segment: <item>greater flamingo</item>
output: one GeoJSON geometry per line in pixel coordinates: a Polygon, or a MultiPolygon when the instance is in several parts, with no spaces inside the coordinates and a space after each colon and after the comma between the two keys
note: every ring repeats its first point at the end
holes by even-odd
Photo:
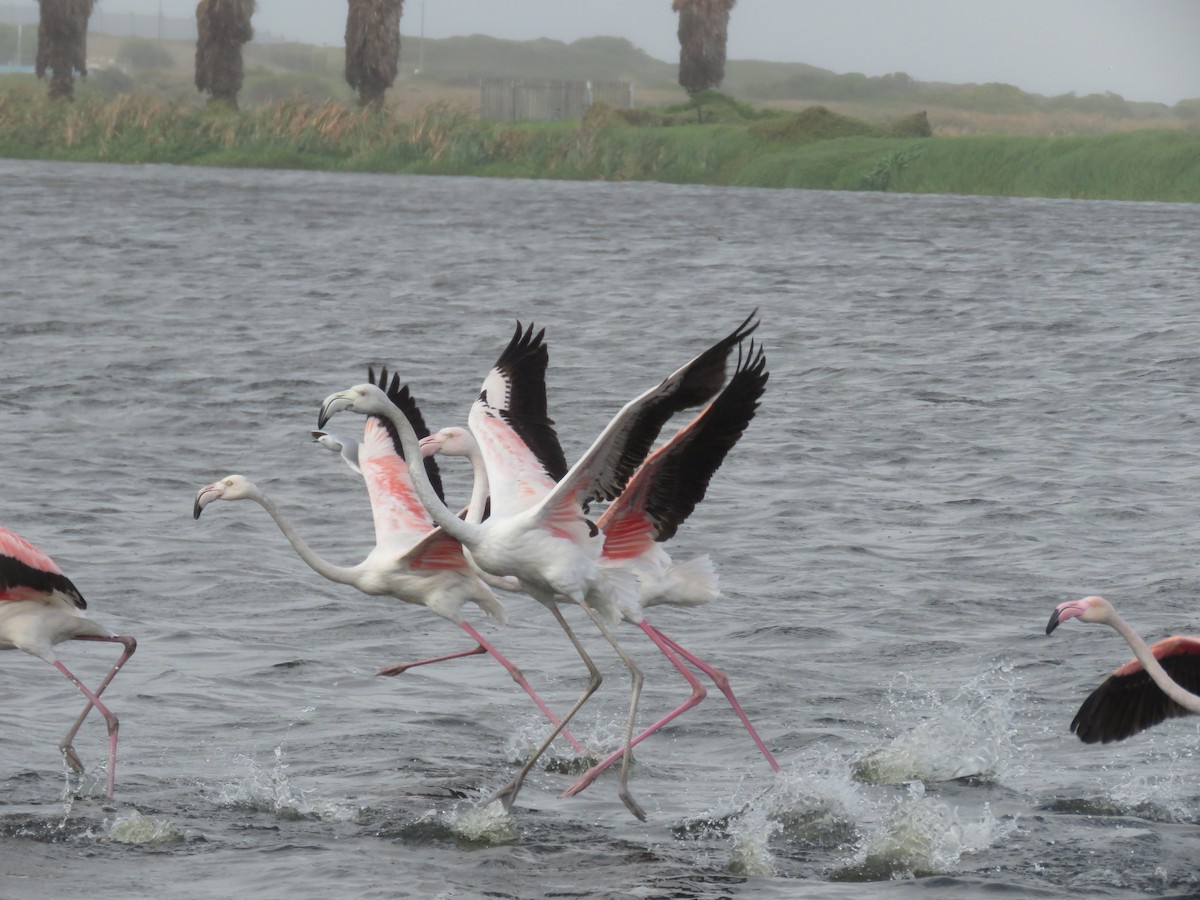
{"type": "MultiPolygon", "coordinates": [[[[554,724],[559,722],[522,673],[461,616],[464,605],[472,602],[502,625],[507,618],[496,596],[467,563],[458,540],[434,525],[413,491],[412,480],[389,422],[373,415],[367,419],[357,459],[370,496],[377,543],[364,560],[354,567],[335,566],[312,551],[269,497],[243,475],[229,475],[198,490],[192,513],[197,520],[205,507],[213,501],[251,499],[267,511],[304,562],[327,580],[352,586],[368,595],[390,596],[407,603],[423,606],[457,625],[478,643],[475,648],[424,662],[433,662],[486,652],[498,661],[554,724]]],[[[420,412],[406,385],[401,387],[394,376],[389,386],[385,370],[376,389],[392,404],[397,404],[427,434],[420,412]]],[[[428,459],[420,469],[437,496],[442,492],[436,465],[428,459]]],[[[563,736],[579,751],[583,747],[569,732],[563,736]]],[[[393,675],[409,667],[382,669],[378,674],[393,675]]]]}
{"type": "MultiPolygon", "coordinates": [[[[682,656],[710,677],[727,698],[774,772],[780,769],[733,694],[727,676],[667,637],[644,618],[642,608],[658,605],[694,606],[719,597],[711,559],[706,555],[675,565],[661,544],[670,539],[703,498],[711,478],[754,415],[768,379],[763,352],[752,344],[748,353],[740,356],[734,373],[721,393],[697,416],[648,457],[596,524],[604,535],[601,564],[628,568],[640,578],[639,602],[621,607],[623,619],[638,626],[683,675],[692,688],[691,696],[632,740],[636,745],[703,700],[707,692],[675,655],[682,656]]],[[[487,469],[477,441],[467,428],[447,427],[420,441],[424,453],[466,457],[472,466],[474,485],[467,520],[478,521],[489,490],[487,469]]],[[[583,790],[623,753],[618,749],[592,768],[561,796],[571,796],[583,790]]],[[[507,446],[521,457],[509,461],[509,466],[537,466],[537,454],[528,445],[507,446]]],[[[545,394],[544,380],[523,383],[521,393],[545,394]]],[[[508,420],[516,429],[521,423],[510,410],[508,420]]]]}
{"type": "Polygon", "coordinates": [[[361,476],[362,470],[359,461],[360,443],[354,439],[323,431],[312,431],[313,442],[319,444],[338,455],[353,472],[361,476]]]}
{"type": "Polygon", "coordinates": [[[111,634],[83,615],[87,604],[80,592],[49,556],[10,531],[0,527],[0,649],[19,649],[52,664],[82,692],[89,702],[58,746],[69,766],[80,774],[84,768],[73,747],[73,740],[93,706],[100,711],[106,721],[109,743],[106,795],[111,799],[114,789],[119,719],[99,698],[136,649],[136,640],[132,637],[111,634]],[[124,648],[122,654],[94,691],[85,686],[56,656],[53,646],[68,639],[120,643],[124,648]]]}
{"type": "MultiPolygon", "coordinates": [[[[598,529],[585,517],[584,504],[591,499],[614,499],[647,453],[665,422],[676,412],[709,400],[723,385],[728,352],[753,330],[752,315],[733,333],[624,406],[578,462],[546,493],[535,498],[493,476],[493,497],[497,496],[496,484],[504,483],[518,510],[511,515],[496,516],[479,523],[463,521],[453,514],[434,490],[418,461],[422,456],[418,435],[404,413],[374,384],[361,384],[326,397],[318,416],[318,428],[322,430],[331,416],[342,410],[386,417],[396,427],[418,496],[439,526],[462,542],[477,567],[495,576],[515,576],[525,591],[551,611],[589,671],[589,684],[570,710],[512,780],[486,801],[499,800],[508,811],[528,774],[560,730],[597,689],[602,677],[556,605],[561,597],[582,607],[631,672],[631,699],[623,746],[629,751],[643,675],[608,628],[619,619],[621,604],[637,601],[637,580],[628,572],[598,565],[602,542],[598,529]]],[[[495,439],[512,430],[503,420],[509,391],[500,363],[485,378],[480,396],[472,406],[471,418],[496,424],[487,431],[495,439]]],[[[618,792],[625,806],[642,821],[646,815],[628,790],[630,754],[625,753],[618,792]]]]}
{"type": "Polygon", "coordinates": [[[1172,636],[1149,646],[1103,597],[1091,596],[1061,604],[1053,612],[1046,629],[1048,635],[1063,621],[1077,617],[1083,622],[1107,624],[1118,632],[1132,648],[1136,658],[1115,670],[1082,704],[1070,727],[1086,743],[1119,741],[1170,718],[1200,712],[1200,636],[1172,636]]]}

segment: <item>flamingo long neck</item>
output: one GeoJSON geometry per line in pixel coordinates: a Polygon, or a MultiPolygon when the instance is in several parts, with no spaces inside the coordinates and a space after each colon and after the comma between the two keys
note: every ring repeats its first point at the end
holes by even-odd
{"type": "Polygon", "coordinates": [[[1171,699],[1190,712],[1200,714],[1200,697],[1184,689],[1173,680],[1154,656],[1151,649],[1136,631],[1114,611],[1107,622],[1122,636],[1133,650],[1136,658],[1155,683],[1171,699]]]}
{"type": "Polygon", "coordinates": [[[483,517],[490,491],[490,485],[484,457],[477,443],[472,437],[467,455],[471,463],[473,474],[473,487],[469,506],[466,521],[473,524],[478,524],[483,521],[483,517]]]}
{"type": "Polygon", "coordinates": [[[260,491],[246,495],[261,505],[272,517],[284,535],[304,562],[318,574],[333,582],[356,586],[357,574],[355,569],[334,565],[317,555],[298,534],[292,524],[278,509],[272,500],[260,491]]]}
{"type": "Polygon", "coordinates": [[[465,522],[452,512],[438,496],[429,480],[423,461],[419,440],[406,416],[391,401],[379,405],[383,408],[372,412],[386,417],[396,428],[416,493],[434,521],[445,532],[469,548],[477,543],[482,537],[482,524],[465,522]]]}

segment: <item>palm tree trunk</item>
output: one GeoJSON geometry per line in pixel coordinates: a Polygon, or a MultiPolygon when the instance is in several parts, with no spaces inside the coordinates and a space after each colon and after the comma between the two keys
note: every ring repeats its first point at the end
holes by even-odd
{"type": "Polygon", "coordinates": [[[679,13],[678,37],[680,44],[679,84],[691,95],[720,86],[724,76],[729,16],[737,0],[673,0],[673,10],[679,13]]]}
{"type": "Polygon", "coordinates": [[[243,83],[243,69],[242,46],[253,38],[252,18],[256,5],[254,0],[200,0],[196,11],[198,36],[195,63],[195,83],[198,90],[210,94],[210,104],[219,104],[236,111],[238,107],[237,97],[243,83]]]}
{"type": "Polygon", "coordinates": [[[49,97],[73,100],[74,72],[86,77],[86,41],[88,21],[94,5],[94,0],[39,0],[40,9],[36,63],[36,75],[43,79],[48,69],[52,73],[49,85],[49,97]]]}
{"type": "Polygon", "coordinates": [[[399,24],[404,0],[348,0],[349,6],[345,37],[345,75],[347,82],[358,94],[358,102],[362,107],[381,108],[386,90],[394,83],[397,74],[400,46],[399,24]]]}

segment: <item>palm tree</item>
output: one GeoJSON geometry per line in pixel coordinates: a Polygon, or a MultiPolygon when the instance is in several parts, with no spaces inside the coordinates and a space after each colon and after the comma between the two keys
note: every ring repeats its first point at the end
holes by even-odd
{"type": "Polygon", "coordinates": [[[360,106],[378,109],[382,106],[385,91],[392,85],[397,75],[400,46],[399,23],[404,0],[348,0],[349,6],[345,37],[345,76],[348,83],[357,93],[360,106]]]}
{"type": "Polygon", "coordinates": [[[255,10],[255,0],[200,0],[196,10],[198,36],[195,63],[195,83],[198,90],[210,94],[210,105],[220,104],[236,111],[238,107],[237,96],[243,84],[242,46],[253,38],[252,16],[255,10]]]}
{"type": "Polygon", "coordinates": [[[86,41],[88,20],[94,6],[94,0],[39,0],[40,11],[36,63],[36,76],[43,79],[48,68],[52,73],[49,85],[49,97],[73,100],[74,73],[78,71],[81,76],[86,76],[86,41]]]}
{"type": "Polygon", "coordinates": [[[680,60],[679,83],[691,95],[720,86],[724,76],[729,15],[737,0],[673,0],[673,10],[679,13],[678,37],[680,42],[680,60]]]}

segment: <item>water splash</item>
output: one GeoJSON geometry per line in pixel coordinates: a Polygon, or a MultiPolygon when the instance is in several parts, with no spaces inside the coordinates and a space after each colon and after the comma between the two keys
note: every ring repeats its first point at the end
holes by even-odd
{"type": "Polygon", "coordinates": [[[877,784],[898,784],[913,780],[929,783],[971,777],[991,780],[1000,776],[1017,753],[1014,742],[1016,733],[1011,704],[1011,683],[998,690],[999,676],[1006,676],[1009,670],[1003,667],[973,679],[957,691],[948,702],[935,692],[913,695],[907,691],[907,678],[897,677],[889,688],[890,713],[899,720],[910,719],[914,713],[924,716],[922,721],[904,730],[885,746],[869,752],[855,763],[854,774],[859,781],[877,784]]]}
{"type": "Polygon", "coordinates": [[[113,842],[125,844],[160,844],[177,842],[184,840],[184,831],[167,820],[145,816],[135,809],[114,819],[105,836],[113,842]]]}
{"type": "Polygon", "coordinates": [[[362,809],[350,803],[313,798],[314,791],[301,787],[288,773],[288,764],[284,762],[283,744],[274,747],[274,764],[267,769],[249,756],[239,755],[234,758],[234,765],[243,771],[235,781],[220,786],[214,801],[219,806],[247,808],[275,814],[284,819],[298,819],[312,817],[325,821],[340,822],[354,821],[361,817],[362,809]]]}
{"type": "Polygon", "coordinates": [[[1015,828],[1015,821],[998,821],[986,803],[978,819],[962,819],[957,809],[926,795],[924,784],[917,780],[906,785],[906,793],[864,838],[851,864],[832,874],[832,881],[875,881],[924,876],[952,871],[964,855],[984,850],[1015,828]]]}
{"type": "Polygon", "coordinates": [[[446,821],[454,833],[474,843],[491,844],[511,843],[517,840],[518,834],[516,821],[503,807],[499,801],[494,801],[481,808],[473,808],[450,814],[446,821]]]}

